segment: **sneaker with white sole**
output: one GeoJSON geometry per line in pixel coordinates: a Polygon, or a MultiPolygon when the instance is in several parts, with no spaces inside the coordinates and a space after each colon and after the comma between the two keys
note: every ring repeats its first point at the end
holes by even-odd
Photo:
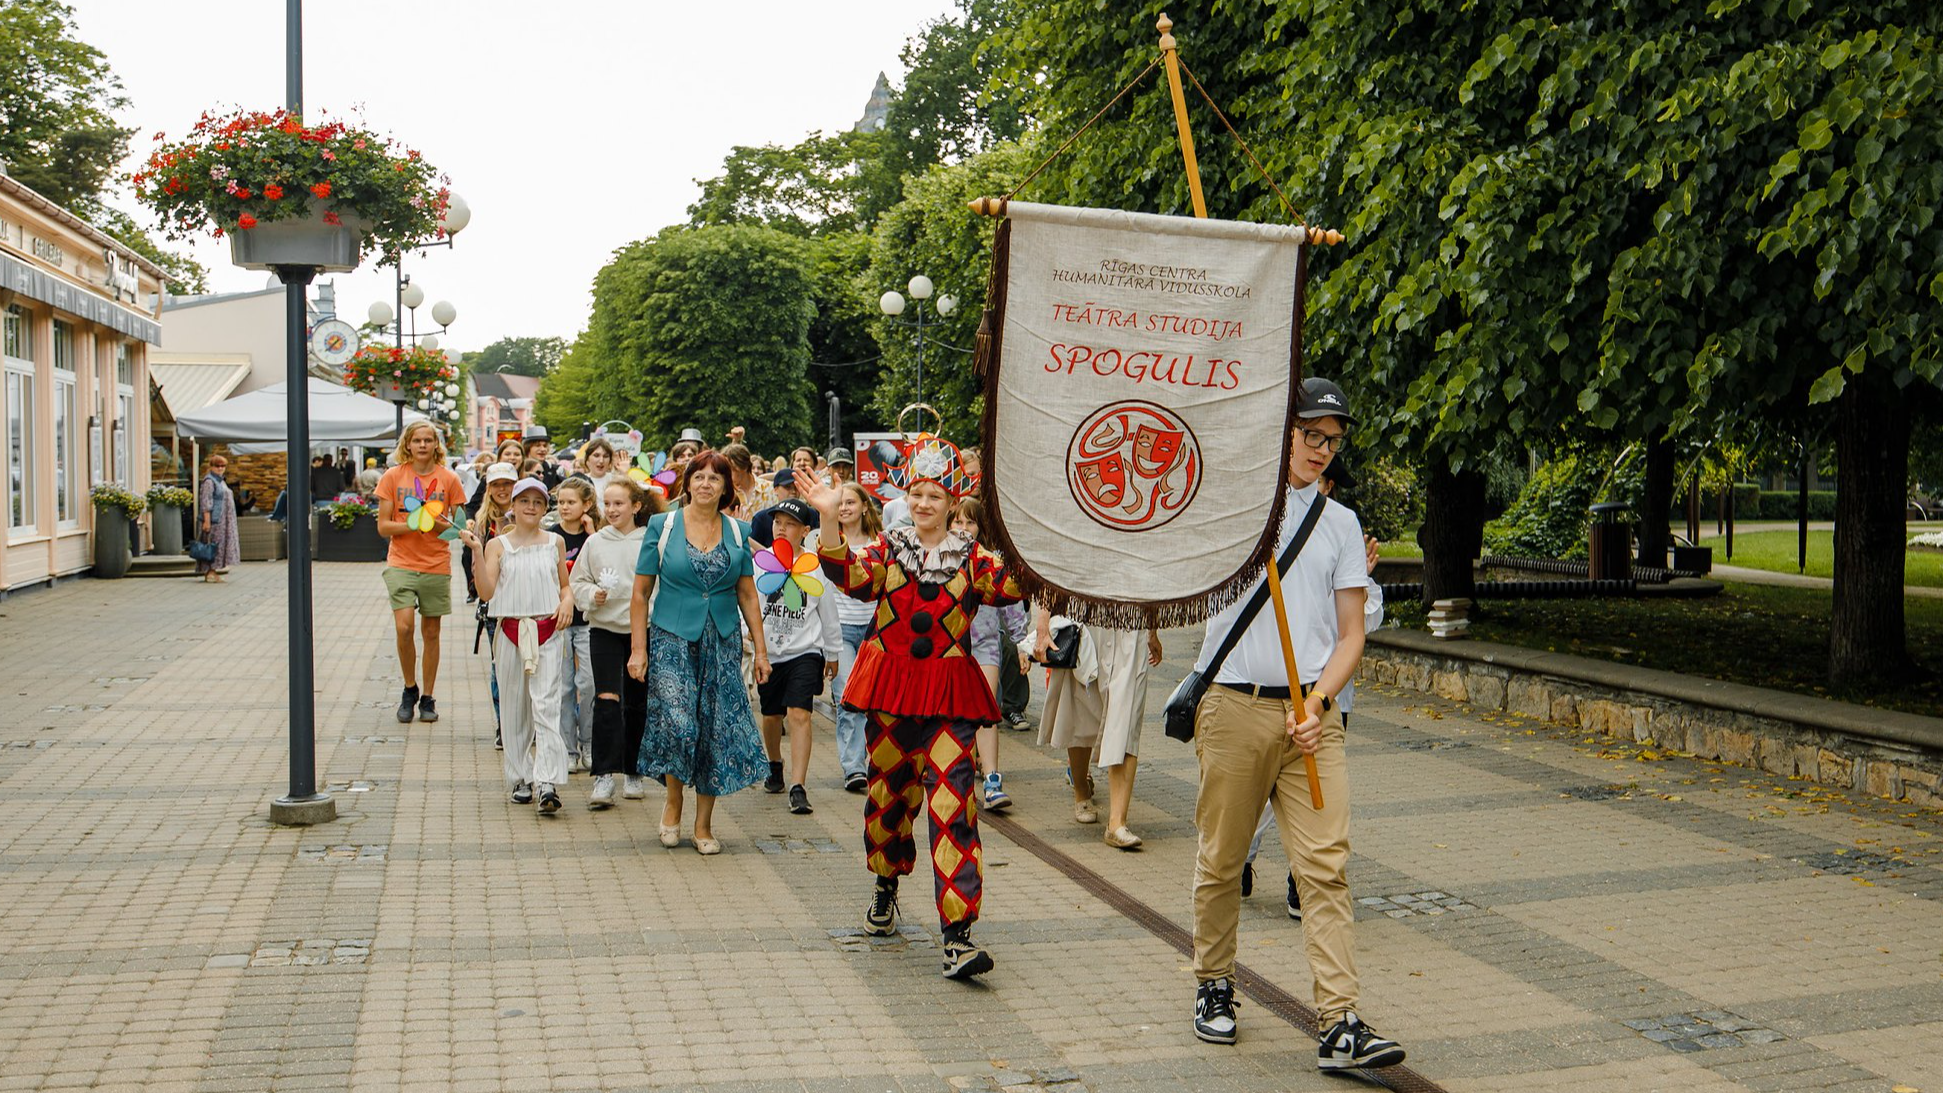
{"type": "Polygon", "coordinates": [[[1237,1024],[1235,1013],[1234,982],[1230,977],[1201,982],[1197,991],[1193,1022],[1193,1033],[1203,1041],[1220,1044],[1234,1044],[1237,1039],[1237,1024]]]}
{"type": "Polygon", "coordinates": [[[1303,916],[1296,882],[1292,871],[1287,880],[1286,909],[1289,918],[1298,922],[1302,921],[1303,916]]]}
{"type": "Polygon", "coordinates": [[[868,778],[866,774],[860,772],[847,775],[844,784],[844,788],[847,792],[856,793],[862,793],[866,791],[868,784],[868,778]]]}
{"type": "Polygon", "coordinates": [[[866,909],[864,931],[870,936],[888,936],[895,933],[898,919],[897,878],[879,878],[874,889],[872,900],[866,909]]]}
{"type": "Polygon", "coordinates": [[[645,782],[643,778],[633,775],[626,775],[623,780],[622,797],[626,799],[635,800],[643,799],[645,795],[645,782]]]}
{"type": "Polygon", "coordinates": [[[995,770],[985,778],[983,799],[985,808],[992,811],[1001,811],[1012,806],[1013,800],[1003,788],[1002,775],[995,770]]]}
{"type": "Polygon", "coordinates": [[[808,800],[806,789],[801,783],[790,786],[788,793],[788,811],[793,814],[803,815],[812,813],[813,809],[808,800]]]}
{"type": "Polygon", "coordinates": [[[614,776],[610,774],[602,774],[595,777],[588,803],[591,810],[601,810],[611,807],[614,801],[615,787],[614,776]]]}
{"type": "Polygon", "coordinates": [[[538,810],[542,815],[550,815],[559,811],[562,805],[561,800],[554,785],[550,783],[539,783],[537,787],[539,800],[538,810]]]}
{"type": "Polygon", "coordinates": [[[971,939],[969,927],[960,927],[946,930],[942,943],[943,955],[942,973],[945,978],[957,980],[967,980],[992,970],[994,962],[989,952],[971,939]]]}
{"type": "Polygon", "coordinates": [[[1318,1051],[1318,1068],[1324,1070],[1379,1068],[1400,1065],[1406,1058],[1405,1050],[1395,1042],[1378,1035],[1353,1012],[1348,1012],[1322,1035],[1318,1051]]]}
{"type": "Polygon", "coordinates": [[[533,799],[533,788],[531,784],[523,782],[513,787],[511,794],[511,802],[520,805],[530,804],[533,799]]]}

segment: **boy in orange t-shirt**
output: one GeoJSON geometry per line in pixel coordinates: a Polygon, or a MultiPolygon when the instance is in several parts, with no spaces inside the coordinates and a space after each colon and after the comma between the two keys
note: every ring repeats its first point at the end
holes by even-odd
{"type": "MultiPolygon", "coordinates": [[[[439,663],[442,618],[451,612],[451,546],[440,534],[452,526],[449,513],[466,501],[461,479],[444,463],[446,453],[438,429],[422,420],[407,427],[376,490],[378,531],[390,541],[384,579],[394,617],[397,649],[404,685],[396,717],[402,723],[438,720],[434,691],[439,663]],[[430,507],[435,513],[428,530],[414,529],[408,521],[416,510],[430,507]],[[422,672],[418,670],[419,655],[414,643],[414,615],[424,641],[422,672]],[[416,678],[423,674],[422,694],[416,678]]],[[[459,533],[472,546],[470,530],[459,533]]]]}

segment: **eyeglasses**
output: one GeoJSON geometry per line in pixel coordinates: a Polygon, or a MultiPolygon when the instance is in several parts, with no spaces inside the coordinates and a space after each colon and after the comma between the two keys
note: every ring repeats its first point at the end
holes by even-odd
{"type": "Polygon", "coordinates": [[[1317,429],[1299,428],[1298,431],[1306,446],[1312,449],[1326,448],[1330,453],[1340,453],[1344,448],[1347,438],[1345,434],[1331,434],[1317,429]]]}

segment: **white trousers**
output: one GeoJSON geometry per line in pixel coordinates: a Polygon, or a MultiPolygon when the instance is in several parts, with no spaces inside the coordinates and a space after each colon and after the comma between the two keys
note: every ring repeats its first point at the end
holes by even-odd
{"type": "Polygon", "coordinates": [[[500,690],[501,723],[505,779],[509,789],[524,783],[549,783],[561,787],[568,779],[567,751],[561,732],[561,711],[566,661],[563,651],[566,631],[562,627],[540,646],[531,675],[525,669],[517,642],[505,639],[495,642],[494,659],[500,690]]]}

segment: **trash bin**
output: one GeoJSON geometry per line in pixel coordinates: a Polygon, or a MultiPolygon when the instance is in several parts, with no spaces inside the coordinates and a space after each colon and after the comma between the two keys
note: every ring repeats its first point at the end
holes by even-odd
{"type": "Polygon", "coordinates": [[[1629,508],[1624,502],[1607,502],[1591,505],[1591,522],[1588,548],[1589,580],[1630,580],[1634,574],[1631,550],[1631,525],[1625,518],[1629,508]]]}

